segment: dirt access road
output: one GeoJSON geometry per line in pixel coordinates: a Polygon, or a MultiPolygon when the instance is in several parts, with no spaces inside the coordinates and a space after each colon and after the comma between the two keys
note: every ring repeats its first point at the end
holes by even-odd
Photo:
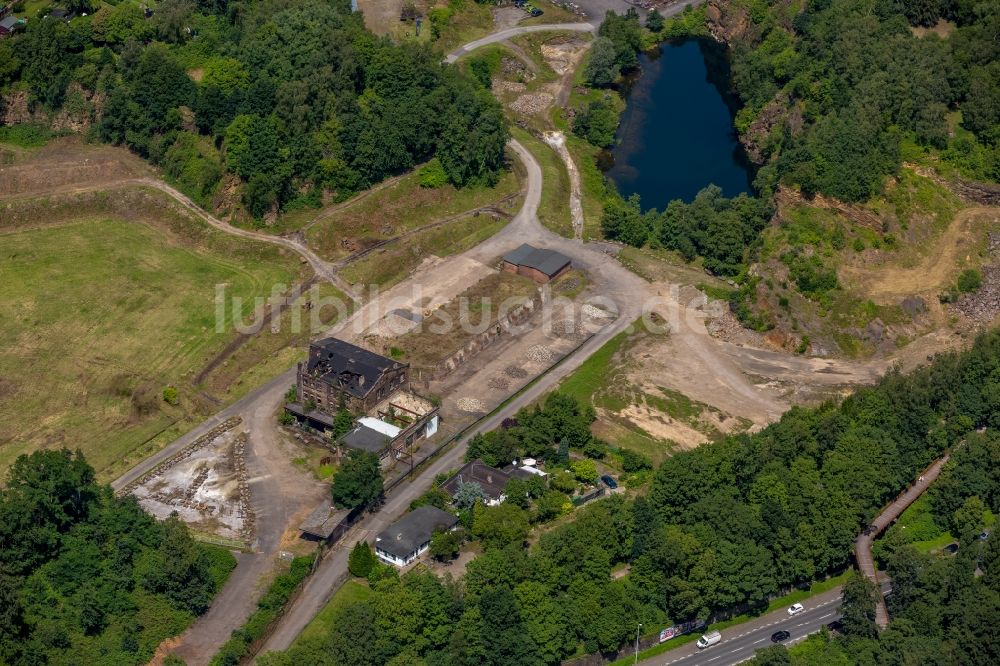
{"type": "Polygon", "coordinates": [[[575,266],[586,272],[607,298],[606,304],[614,307],[618,314],[617,319],[594,335],[576,352],[496,413],[482,422],[432,463],[410,482],[397,488],[379,510],[366,516],[320,565],[303,592],[287,612],[262,651],[286,650],[301,631],[328,601],[346,573],[349,550],[359,540],[374,541],[375,536],[406,510],[410,503],[429,488],[435,476],[460,465],[469,439],[476,433],[494,429],[507,417],[543,396],[614,336],[626,329],[648,308],[668,322],[679,354],[705,362],[701,376],[692,379],[714,391],[731,391],[734,400],[747,405],[770,420],[777,418],[787,406],[750,384],[736,365],[717,352],[715,341],[707,333],[700,317],[689,315],[676,299],[627,270],[612,256],[574,240],[558,236],[544,228],[536,218],[542,183],[541,169],[533,155],[516,140],[509,145],[525,166],[527,173],[527,192],[522,210],[501,232],[460,256],[485,263],[523,242],[556,249],[571,257],[575,266]]]}
{"type": "MultiPolygon", "coordinates": [[[[679,304],[674,284],[651,284],[630,272],[598,246],[560,237],[543,228],[536,217],[543,179],[537,160],[516,140],[510,147],[527,168],[527,191],[522,209],[502,231],[465,253],[442,261],[394,288],[396,292],[418,289],[422,283],[441,298],[454,296],[467,285],[454,279],[464,266],[487,263],[524,241],[559,250],[585,271],[606,297],[606,306],[619,314],[616,320],[599,332],[558,367],[492,417],[479,424],[479,430],[487,430],[553,388],[613,336],[628,327],[644,310],[656,312],[670,326],[672,350],[686,369],[679,389],[711,397],[705,401],[726,409],[755,414],[759,423],[775,420],[788,406],[765,390],[749,384],[739,365],[740,355],[720,353],[720,344],[708,335],[703,322],[704,313],[679,304]]],[[[261,592],[261,581],[273,568],[277,549],[290,517],[322,496],[303,484],[303,477],[282,454],[274,420],[288,386],[294,382],[294,370],[290,370],[216,415],[115,482],[119,488],[229,416],[240,414],[250,427],[252,498],[258,513],[259,552],[244,556],[210,610],[185,633],[171,651],[184,657],[190,664],[206,664],[217,649],[250,614],[261,592]]],[[[455,467],[465,451],[461,441],[407,484],[398,488],[379,511],[368,516],[356,527],[356,533],[326,558],[265,647],[269,650],[285,649],[332,595],[346,567],[347,548],[359,538],[371,539],[428,487],[436,473],[455,467]]],[[[351,332],[363,330],[395,306],[390,299],[380,298],[367,303],[329,333],[351,339],[351,332]]],[[[567,29],[561,26],[531,26],[500,34],[493,42],[524,32],[567,29]]],[[[254,234],[233,228],[200,211],[199,216],[214,227],[237,235],[254,234]]],[[[157,187],[188,207],[195,204],[165,185],[157,187]]],[[[325,266],[311,262],[321,275],[326,275],[325,266]]],[[[283,245],[288,239],[265,238],[283,245]]],[[[291,240],[291,249],[303,249],[291,240]]],[[[299,252],[308,259],[311,251],[299,252]]]]}

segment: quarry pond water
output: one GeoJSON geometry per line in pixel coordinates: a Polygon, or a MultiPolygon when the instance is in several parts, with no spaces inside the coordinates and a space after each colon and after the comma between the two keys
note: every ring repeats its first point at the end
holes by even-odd
{"type": "Polygon", "coordinates": [[[641,196],[643,209],[656,208],[661,210],[673,199],[689,201],[703,188],[712,183],[719,186],[725,196],[734,196],[742,192],[752,192],[753,169],[738,141],[733,121],[738,105],[729,91],[729,66],[724,46],[707,39],[689,39],[665,43],[652,52],[639,55],[639,72],[627,78],[621,86],[627,102],[616,136],[616,146],[602,155],[601,166],[625,198],[636,192],[641,196]]]}

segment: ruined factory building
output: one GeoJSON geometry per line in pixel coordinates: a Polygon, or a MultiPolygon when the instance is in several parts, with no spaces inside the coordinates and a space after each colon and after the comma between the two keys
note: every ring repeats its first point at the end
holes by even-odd
{"type": "Polygon", "coordinates": [[[543,284],[555,279],[569,271],[571,267],[571,261],[567,256],[552,250],[536,248],[528,244],[524,244],[502,257],[503,270],[532,278],[536,283],[543,284]]]}
{"type": "Polygon", "coordinates": [[[360,347],[335,338],[326,338],[310,345],[309,360],[298,364],[297,378],[300,398],[304,401],[312,400],[322,412],[333,414],[342,403],[353,412],[368,412],[384,399],[396,388],[406,383],[408,366],[360,347]]]}
{"type": "Polygon", "coordinates": [[[303,402],[286,404],[285,410],[309,429],[322,432],[332,430],[334,421],[333,414],[343,405],[356,415],[364,414],[355,421],[354,428],[337,441],[343,447],[366,451],[385,457],[391,453],[402,454],[417,441],[437,434],[439,423],[439,409],[430,401],[409,391],[408,365],[332,337],[311,344],[309,360],[298,367],[298,394],[303,402]],[[317,406],[311,412],[305,407],[310,401],[317,406]]]}
{"type": "Polygon", "coordinates": [[[433,533],[440,531],[449,531],[455,529],[459,521],[455,515],[429,505],[423,505],[405,515],[376,537],[376,555],[385,562],[401,567],[407,566],[428,550],[433,533]]]}

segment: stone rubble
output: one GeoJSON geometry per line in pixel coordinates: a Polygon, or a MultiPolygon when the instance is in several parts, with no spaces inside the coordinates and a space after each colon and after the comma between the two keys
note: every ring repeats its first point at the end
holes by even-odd
{"type": "Polygon", "coordinates": [[[544,363],[549,362],[552,358],[552,353],[550,349],[543,345],[534,345],[526,351],[525,355],[529,360],[540,363],[544,363]]]}
{"type": "Polygon", "coordinates": [[[486,406],[480,399],[465,397],[467,398],[462,398],[457,401],[457,405],[460,410],[470,413],[486,412],[486,406]]]}

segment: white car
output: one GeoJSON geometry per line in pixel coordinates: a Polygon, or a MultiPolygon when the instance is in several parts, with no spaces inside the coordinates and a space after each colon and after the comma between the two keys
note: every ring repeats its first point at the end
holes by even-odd
{"type": "Polygon", "coordinates": [[[804,611],[804,606],[800,603],[795,603],[787,609],[788,616],[793,616],[803,611],[804,611]]]}

